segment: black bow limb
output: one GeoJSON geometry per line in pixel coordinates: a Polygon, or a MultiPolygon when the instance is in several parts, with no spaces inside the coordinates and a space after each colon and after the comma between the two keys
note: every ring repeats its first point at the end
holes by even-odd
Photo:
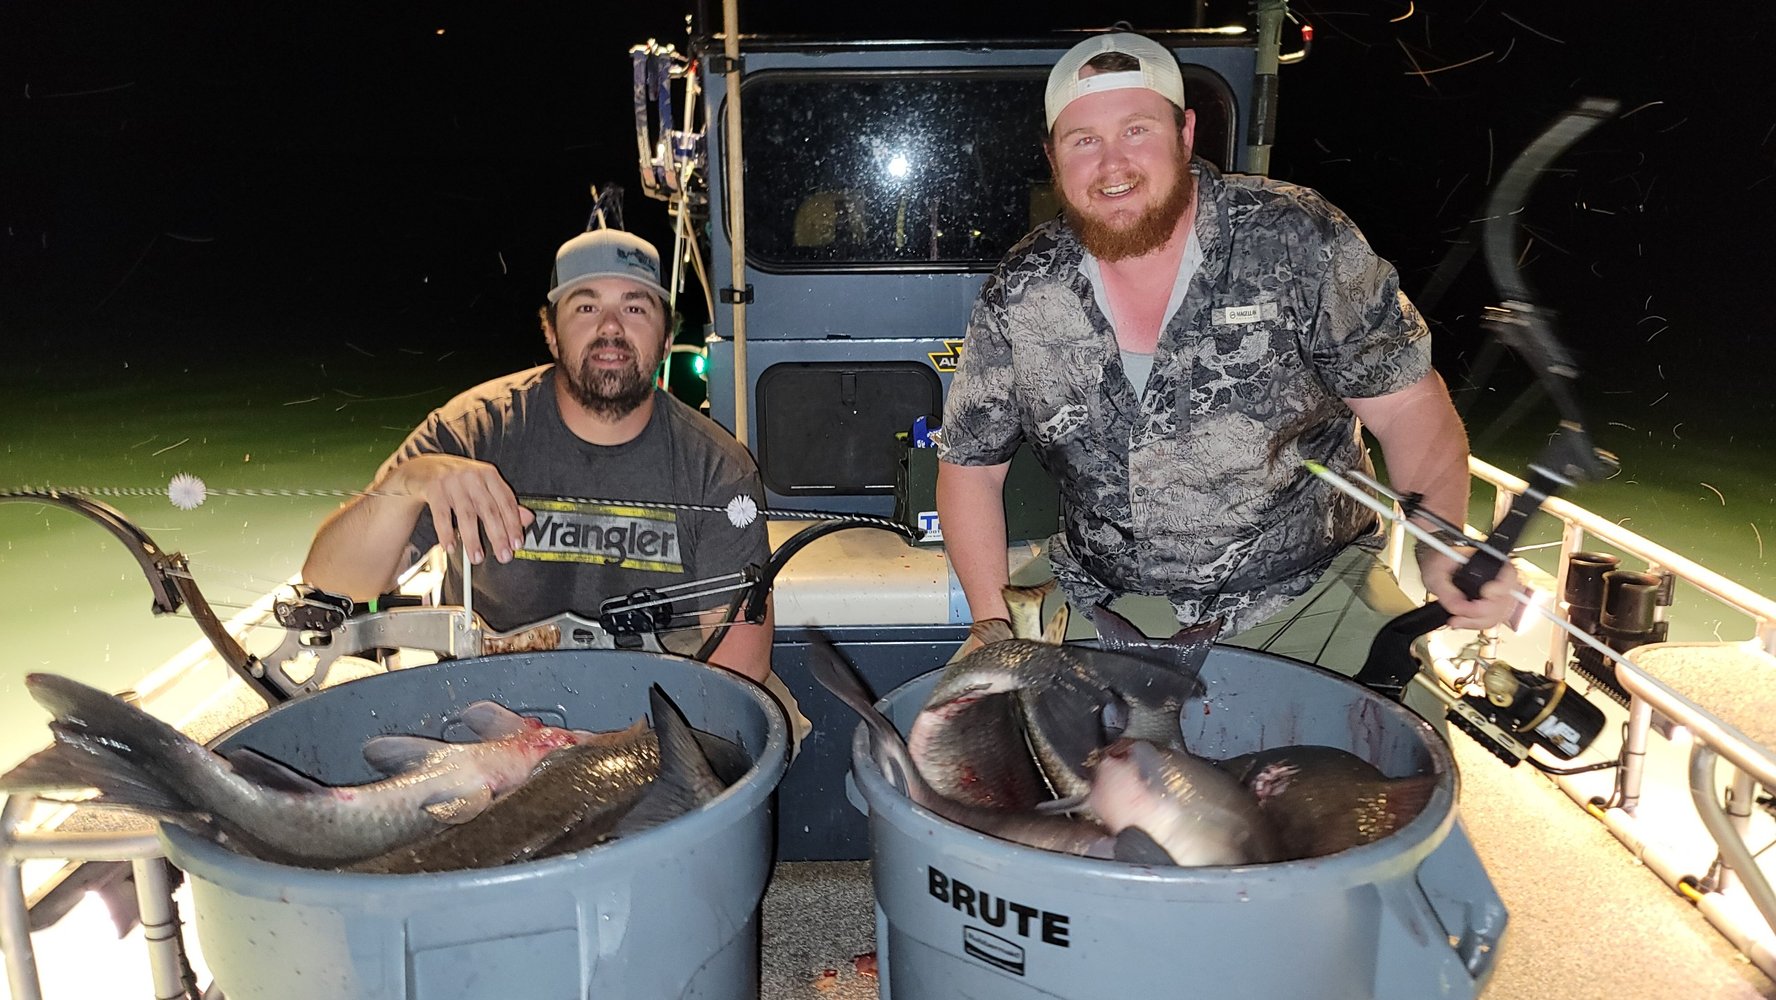
{"type": "MultiPolygon", "coordinates": [[[[1484,584],[1495,578],[1527,526],[1544,502],[1562,489],[1610,475],[1618,467],[1614,456],[1595,447],[1585,427],[1575,389],[1579,369],[1555,332],[1554,312],[1538,303],[1518,264],[1518,218],[1542,172],[1581,138],[1615,114],[1619,106],[1614,100],[1586,99],[1560,117],[1522,152],[1499,180],[1488,202],[1482,240],[1488,274],[1505,301],[1487,309],[1482,322],[1495,339],[1514,350],[1536,374],[1538,388],[1549,396],[1561,415],[1558,429],[1528,469],[1527,486],[1488,535],[1487,542],[1453,575],[1456,586],[1469,597],[1478,597],[1484,584]]],[[[1414,639],[1448,622],[1450,613],[1434,600],[1392,620],[1377,633],[1366,661],[1354,680],[1397,701],[1420,666],[1411,649],[1414,639]]]]}

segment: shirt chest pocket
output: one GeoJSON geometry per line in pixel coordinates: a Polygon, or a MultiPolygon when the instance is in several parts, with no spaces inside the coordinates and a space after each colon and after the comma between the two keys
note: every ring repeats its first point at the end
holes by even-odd
{"type": "Polygon", "coordinates": [[[1310,367],[1301,350],[1300,331],[1270,303],[1259,306],[1212,310],[1218,320],[1231,316],[1231,321],[1210,323],[1196,340],[1187,370],[1190,374],[1191,413],[1202,416],[1231,406],[1261,419],[1272,413],[1278,394],[1290,394],[1290,386],[1297,386],[1310,367]],[[1266,315],[1256,314],[1261,307],[1266,315]]]}

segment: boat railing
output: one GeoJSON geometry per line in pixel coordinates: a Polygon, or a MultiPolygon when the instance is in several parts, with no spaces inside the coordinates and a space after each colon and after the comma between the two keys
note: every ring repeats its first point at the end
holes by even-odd
{"type": "MultiPolygon", "coordinates": [[[[1716,928],[1767,974],[1776,975],[1776,895],[1745,840],[1751,829],[1756,785],[1776,790],[1776,754],[1765,743],[1769,726],[1733,698],[1711,707],[1703,705],[1634,660],[1637,653],[1650,664],[1668,662],[1644,646],[1616,665],[1615,677],[1630,700],[1615,796],[1600,804],[1583,778],[1557,774],[1556,783],[1606,825],[1612,833],[1677,891],[1691,899],[1716,928]],[[1688,788],[1697,816],[1719,851],[1708,877],[1686,873],[1682,857],[1664,856],[1641,815],[1646,758],[1657,718],[1667,720],[1672,741],[1689,740],[1688,788]],[[1727,783],[1716,783],[1716,763],[1723,757],[1733,769],[1727,783]],[[1727,805],[1721,805],[1721,784],[1727,787],[1727,805]],[[1748,898],[1756,912],[1747,912],[1741,901],[1748,898]]],[[[1572,555],[1598,542],[1645,563],[1648,573],[1666,573],[1751,620],[1754,637],[1739,643],[1725,642],[1708,651],[1743,669],[1744,684],[1755,684],[1766,669],[1776,668],[1776,602],[1571,502],[1551,497],[1541,507],[1562,524],[1552,606],[1558,607],[1572,555]]],[[[1495,523],[1529,484],[1477,458],[1470,458],[1471,475],[1494,489],[1493,512],[1495,523]]],[[[1564,630],[1551,629],[1547,674],[1564,677],[1568,640],[1564,630]]],[[[1397,559],[1403,548],[1403,533],[1396,523],[1390,549],[1397,559]]]]}
{"type": "Polygon", "coordinates": [[[105,832],[59,831],[31,817],[42,803],[31,796],[13,795],[0,807],[0,947],[6,963],[9,996],[14,1000],[42,1000],[42,988],[31,938],[31,922],[23,876],[23,865],[30,860],[127,861],[131,868],[155,997],[186,996],[179,917],[172,899],[173,884],[159,837],[150,826],[105,832]]]}
{"type": "MultiPolygon", "coordinates": [[[[1573,554],[1584,549],[1589,539],[1597,539],[1646,563],[1649,572],[1668,571],[1700,591],[1748,616],[1754,622],[1757,645],[1766,652],[1776,654],[1776,600],[1767,598],[1621,526],[1556,496],[1545,501],[1541,510],[1561,520],[1563,526],[1557,574],[1558,591],[1564,589],[1568,561],[1573,554]]],[[[1494,487],[1494,521],[1508,509],[1512,500],[1527,488],[1527,482],[1477,458],[1469,458],[1472,476],[1494,487]]],[[[1550,659],[1559,670],[1566,638],[1556,631],[1550,659]]]]}

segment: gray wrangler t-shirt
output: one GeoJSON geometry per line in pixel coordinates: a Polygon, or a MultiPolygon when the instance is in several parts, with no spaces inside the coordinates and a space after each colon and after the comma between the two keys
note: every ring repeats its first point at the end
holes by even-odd
{"type": "Polygon", "coordinates": [[[1062,488],[1064,529],[1051,540],[1049,557],[1072,603],[1085,609],[1125,592],[1165,596],[1184,624],[1220,617],[1227,635],[1254,625],[1308,589],[1338,550],[1375,535],[1375,516],[1308,472],[1301,463],[1313,458],[1335,469],[1369,468],[1356,419],[1343,398],[1368,398],[1405,389],[1430,372],[1430,340],[1421,316],[1399,290],[1395,269],[1375,254],[1349,219],[1312,190],[1264,178],[1222,175],[1199,159],[1191,163],[1198,187],[1194,234],[1204,256],[1181,305],[1161,332],[1145,387],[1134,387],[1123,372],[1114,331],[1083,268],[1087,253],[1062,220],[1045,223],[1014,247],[985,285],[972,312],[959,366],[946,403],[939,458],[958,465],[1003,464],[1025,440],[1062,488]]]}
{"type": "MultiPolygon", "coordinates": [[[[507,631],[568,610],[595,618],[603,600],[645,588],[657,588],[739,571],[747,563],[763,564],[769,554],[759,473],[748,451],[716,424],[664,392],[655,392],[652,418],[639,436],[623,445],[601,446],[582,441],[564,424],[553,389],[554,366],[545,366],[490,381],[463,393],[428,416],[383,467],[424,453],[446,453],[478,459],[495,465],[535,518],[510,564],[488,558],[474,568],[475,609],[494,630],[507,631]],[[724,505],[740,494],[750,498],[761,513],[748,527],[735,528],[724,514],[578,502],[575,498],[724,505]]],[[[429,510],[420,515],[410,540],[416,556],[437,542],[429,510]]],[[[461,601],[461,574],[454,564],[445,581],[444,599],[451,604],[461,601]]],[[[675,603],[675,609],[710,608],[725,602],[721,597],[675,603]]]]}

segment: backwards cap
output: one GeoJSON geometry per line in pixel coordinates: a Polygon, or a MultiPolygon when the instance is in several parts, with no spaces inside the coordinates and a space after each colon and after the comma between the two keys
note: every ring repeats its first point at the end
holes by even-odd
{"type": "Polygon", "coordinates": [[[1045,103],[1047,127],[1051,129],[1062,110],[1076,99],[1091,93],[1121,89],[1146,89],[1156,92],[1180,109],[1185,107],[1183,80],[1177,60],[1165,46],[1144,36],[1123,31],[1093,36],[1071,48],[1054,67],[1048,79],[1045,103]],[[1104,53],[1121,53],[1139,62],[1138,70],[1079,76],[1090,60],[1104,53]]]}
{"type": "Polygon", "coordinates": [[[671,299],[662,283],[659,256],[654,247],[639,236],[621,230],[601,229],[579,234],[558,248],[547,299],[553,304],[578,286],[595,279],[607,277],[625,278],[642,285],[665,301],[671,299]]]}

